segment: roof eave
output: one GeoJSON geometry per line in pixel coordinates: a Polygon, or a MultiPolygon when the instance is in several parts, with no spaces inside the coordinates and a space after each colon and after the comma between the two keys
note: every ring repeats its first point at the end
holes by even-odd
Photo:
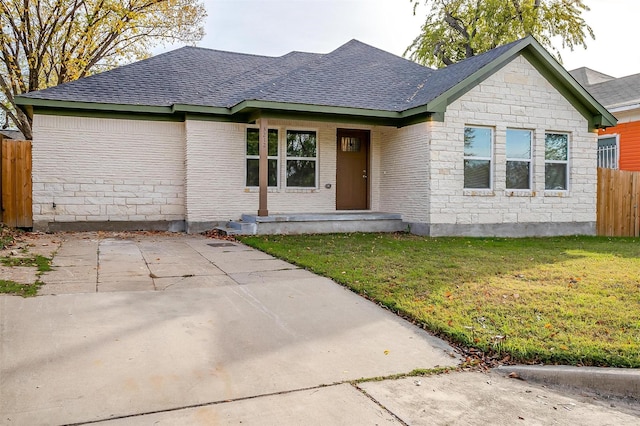
{"type": "Polygon", "coordinates": [[[17,103],[32,115],[34,108],[47,113],[52,113],[65,111],[86,114],[96,113],[102,117],[106,112],[121,115],[131,113],[131,118],[135,118],[141,115],[160,117],[183,117],[187,115],[193,119],[199,119],[244,122],[251,122],[260,117],[284,118],[288,115],[311,120],[362,123],[387,126],[401,127],[430,119],[432,113],[424,106],[401,112],[348,107],[252,100],[243,101],[230,108],[198,105],[180,104],[174,104],[170,106],[161,106],[84,102],[44,99],[25,97],[16,97],[17,103]]]}
{"type": "Polygon", "coordinates": [[[16,104],[23,107],[32,107],[55,108],[81,110],[106,111],[143,113],[156,114],[169,114],[173,112],[171,106],[154,106],[135,104],[120,104],[108,103],[86,102],[58,100],[43,99],[18,96],[16,98],[16,104]]]}

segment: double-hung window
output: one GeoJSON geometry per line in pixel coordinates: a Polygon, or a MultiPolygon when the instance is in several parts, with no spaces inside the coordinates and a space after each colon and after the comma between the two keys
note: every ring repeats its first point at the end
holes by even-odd
{"type": "MultiPolygon", "coordinates": [[[[246,187],[259,187],[259,128],[247,128],[246,141],[246,187]]],[[[278,152],[278,129],[268,129],[268,187],[278,187],[278,165],[279,161],[278,152]]]]}
{"type": "Polygon", "coordinates": [[[493,132],[491,128],[479,127],[465,127],[464,132],[464,189],[492,189],[492,148],[493,132]]]}
{"type": "Polygon", "coordinates": [[[317,187],[317,140],[315,131],[288,130],[286,141],[286,187],[312,188],[317,187]]]}
{"type": "Polygon", "coordinates": [[[531,189],[532,132],[528,130],[511,129],[507,129],[506,134],[506,189],[515,190],[527,190],[531,189]]]}
{"type": "Polygon", "coordinates": [[[561,133],[545,133],[545,190],[568,190],[568,161],[569,135],[561,133]]]}

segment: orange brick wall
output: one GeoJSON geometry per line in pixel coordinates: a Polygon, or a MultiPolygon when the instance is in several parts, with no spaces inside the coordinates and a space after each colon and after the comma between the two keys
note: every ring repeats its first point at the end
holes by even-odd
{"type": "Polygon", "coordinates": [[[620,170],[635,171],[640,171],[640,121],[632,121],[634,122],[622,123],[614,127],[599,131],[599,136],[605,135],[618,134],[619,136],[620,152],[620,170]]]}

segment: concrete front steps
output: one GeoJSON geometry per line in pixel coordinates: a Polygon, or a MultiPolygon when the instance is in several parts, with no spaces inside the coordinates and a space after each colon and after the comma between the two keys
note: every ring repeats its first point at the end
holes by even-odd
{"type": "Polygon", "coordinates": [[[258,235],[281,234],[330,233],[371,232],[395,232],[407,230],[407,225],[403,222],[400,214],[376,212],[338,212],[334,213],[305,213],[275,214],[267,216],[258,216],[254,214],[243,214],[240,221],[229,221],[225,227],[216,228],[228,235],[258,235]]]}

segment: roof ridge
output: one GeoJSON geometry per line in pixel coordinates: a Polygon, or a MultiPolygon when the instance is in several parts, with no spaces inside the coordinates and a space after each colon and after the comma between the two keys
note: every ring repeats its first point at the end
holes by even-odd
{"type": "Polygon", "coordinates": [[[250,53],[238,52],[227,50],[216,49],[198,46],[185,45],[177,49],[161,53],[157,55],[153,56],[154,57],[178,51],[184,49],[189,49],[200,50],[209,52],[213,52],[230,54],[246,56],[264,58],[277,58],[280,56],[274,56],[254,54],[250,53]]]}
{"type": "Polygon", "coordinates": [[[319,56],[305,63],[298,67],[292,68],[291,70],[276,78],[268,81],[250,90],[243,93],[247,95],[246,100],[255,100],[259,95],[264,96],[279,90],[278,83],[294,76],[324,62],[328,64],[331,59],[339,56],[342,52],[351,50],[355,47],[362,47],[376,52],[387,57],[403,61],[407,64],[413,66],[417,69],[433,71],[435,70],[391,53],[355,39],[352,39],[328,53],[324,54],[317,54],[319,56]],[[253,97],[250,99],[247,97],[253,97]]]}

